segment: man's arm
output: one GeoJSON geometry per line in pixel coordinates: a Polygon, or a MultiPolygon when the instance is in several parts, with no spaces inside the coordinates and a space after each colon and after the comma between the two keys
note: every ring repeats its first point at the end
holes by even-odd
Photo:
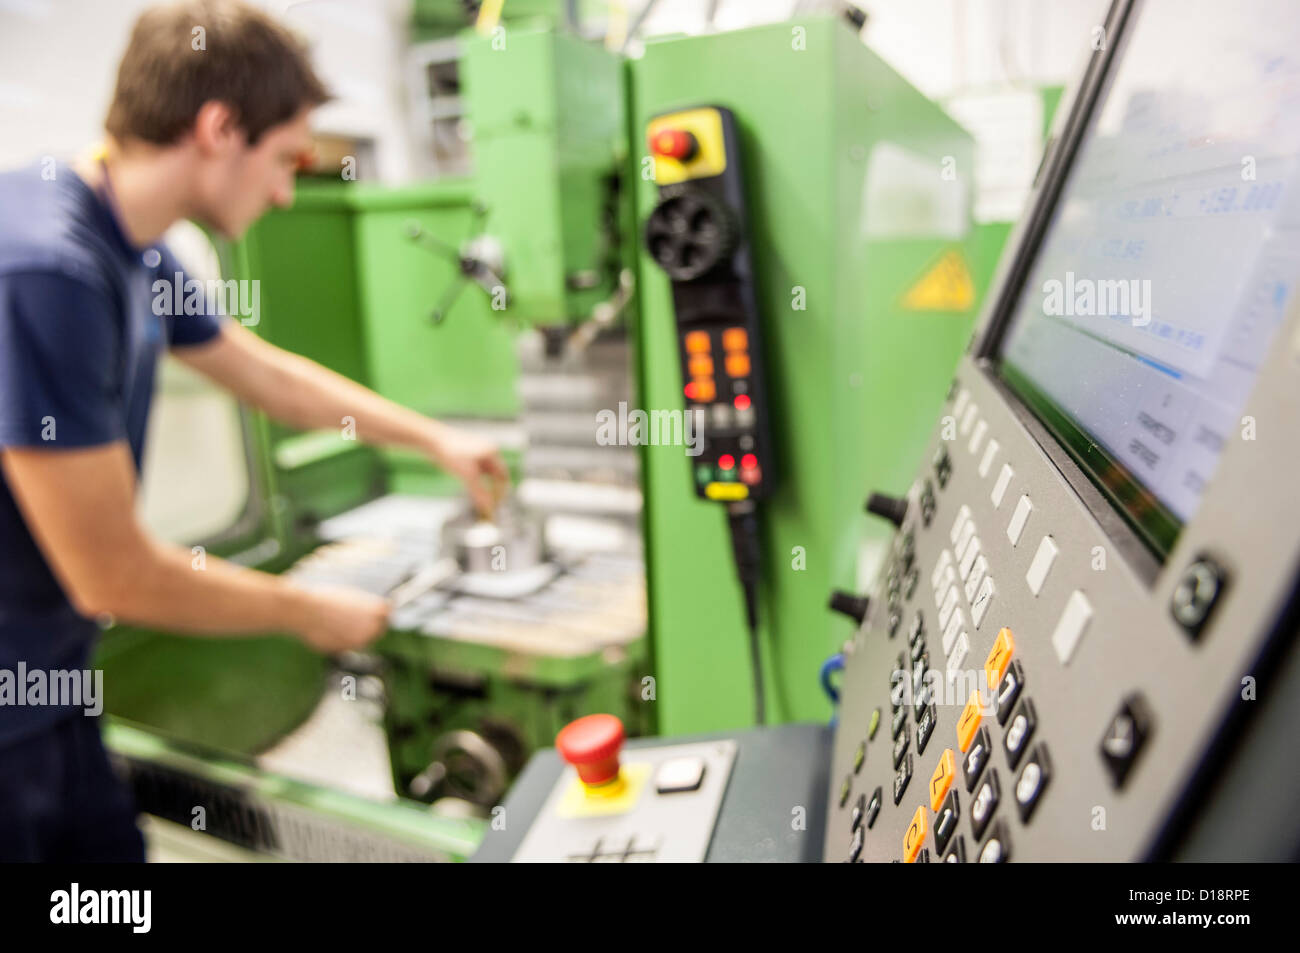
{"type": "Polygon", "coordinates": [[[360,385],[312,361],[271,345],[236,323],[227,320],[216,337],[204,344],[174,349],[174,355],[245,402],[259,408],[281,422],[299,429],[338,428],[346,416],[353,419],[360,440],[377,445],[404,447],[422,453],[464,482],[480,512],[490,513],[506,488],[509,475],[493,444],[391,402],[360,385]]]}
{"type": "Polygon", "coordinates": [[[202,570],[193,569],[189,551],[153,539],[135,516],[135,470],[129,448],[123,441],[80,449],[6,448],[0,451],[0,466],[35,540],[75,608],[88,618],[107,613],[123,621],[197,634],[289,632],[321,651],[338,651],[360,647],[384,632],[388,604],[376,597],[354,590],[309,591],[296,586],[291,581],[208,557],[202,570]]]}

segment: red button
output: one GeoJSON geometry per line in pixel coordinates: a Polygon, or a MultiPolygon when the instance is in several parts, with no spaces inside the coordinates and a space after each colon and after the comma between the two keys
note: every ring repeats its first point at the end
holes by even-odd
{"type": "Polygon", "coordinates": [[[594,714],[577,719],[563,728],[556,737],[556,748],[565,761],[574,765],[581,780],[589,786],[603,785],[617,779],[619,772],[619,753],[625,738],[624,726],[617,717],[607,714],[594,714]]]}
{"type": "Polygon", "coordinates": [[[688,161],[695,156],[698,151],[698,142],[694,135],[688,131],[670,128],[661,130],[652,137],[651,145],[652,151],[658,155],[672,158],[682,161],[688,161]]]}

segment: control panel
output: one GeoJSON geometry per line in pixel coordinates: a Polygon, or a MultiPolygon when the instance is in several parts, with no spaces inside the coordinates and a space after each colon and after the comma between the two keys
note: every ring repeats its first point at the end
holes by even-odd
{"type": "Polygon", "coordinates": [[[702,452],[694,461],[694,485],[698,496],[717,501],[759,500],[769,495],[773,484],[766,396],[763,381],[761,338],[754,291],[737,126],[733,114],[725,108],[708,106],[659,115],[647,125],[647,140],[654,163],[660,201],[648,217],[644,236],[649,254],[671,279],[685,406],[702,431],[702,452]]]}
{"type": "MultiPolygon", "coordinates": [[[[862,622],[848,645],[830,787],[824,857],[829,861],[962,862],[1131,860],[1165,856],[1207,795],[1207,781],[1252,709],[1279,651],[1292,651],[1300,546],[1297,428],[1300,424],[1300,314],[1293,291],[1300,280],[1300,117],[1286,104],[1300,75],[1300,26],[1280,10],[1260,58],[1225,68],[1212,93],[1201,81],[1205,63],[1249,28],[1226,17],[1183,33],[1176,57],[1159,45],[1184,15],[1174,3],[1117,4],[1108,27],[1119,40],[1096,54],[1001,273],[975,345],[962,362],[916,478],[903,499],[874,497],[869,509],[899,526],[874,588],[858,597],[838,593],[836,605],[862,622]],[[1228,131],[1214,124],[1235,88],[1252,89],[1261,109],[1228,131]],[[1242,179],[1238,158],[1270,143],[1259,179],[1242,179]],[[1098,297],[1123,287],[1127,302],[1098,297]],[[1167,62],[1158,78],[1141,66],[1167,62]]],[[[1295,790],[1258,796],[1295,798],[1295,790]]]]}
{"type": "Polygon", "coordinates": [[[620,756],[625,736],[622,724],[612,715],[598,714],[583,717],[567,725],[556,738],[556,749],[569,767],[561,773],[512,859],[516,862],[632,863],[700,862],[705,859],[736,754],[736,741],[725,739],[640,748],[624,761],[620,756]]]}

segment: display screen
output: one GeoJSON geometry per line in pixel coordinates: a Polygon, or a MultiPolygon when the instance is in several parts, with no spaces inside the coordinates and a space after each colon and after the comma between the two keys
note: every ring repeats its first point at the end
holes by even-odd
{"type": "Polygon", "coordinates": [[[1258,370],[1284,317],[1300,270],[1300,8],[1290,0],[1255,0],[1227,5],[1207,0],[1152,0],[1136,6],[1048,225],[1034,264],[1013,308],[997,361],[1001,377],[1060,440],[1158,557],[1167,554],[1184,523],[1193,517],[1225,445],[1256,436],[1243,412],[1258,370]]]}

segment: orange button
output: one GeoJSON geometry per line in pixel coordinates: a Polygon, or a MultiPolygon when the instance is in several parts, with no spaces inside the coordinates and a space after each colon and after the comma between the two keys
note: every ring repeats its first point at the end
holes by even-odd
{"type": "Polygon", "coordinates": [[[708,377],[713,375],[714,371],[714,366],[712,358],[706,354],[693,354],[689,360],[689,371],[691,375],[697,377],[701,376],[708,377]]]}
{"type": "Polygon", "coordinates": [[[999,632],[984,665],[989,690],[995,690],[1005,674],[1013,655],[1014,649],[1014,640],[1011,629],[1004,627],[999,632]]]}
{"type": "Polygon", "coordinates": [[[950,749],[945,749],[931,778],[929,789],[932,809],[937,813],[950,787],[955,774],[955,759],[954,752],[950,749]]]}
{"type": "Polygon", "coordinates": [[[710,339],[707,331],[697,330],[686,333],[685,342],[686,351],[691,354],[708,353],[711,349],[710,339]]]}
{"type": "Polygon", "coordinates": [[[919,806],[905,834],[903,844],[903,862],[908,863],[914,863],[921,849],[928,831],[928,824],[926,811],[924,806],[919,806]]]}
{"type": "Polygon", "coordinates": [[[737,327],[724,330],[722,336],[723,347],[728,351],[743,351],[747,349],[748,345],[747,333],[745,329],[737,327]]]}
{"type": "Polygon", "coordinates": [[[973,690],[957,724],[957,736],[960,750],[964,753],[968,750],[980,725],[982,714],[982,700],[978,690],[973,690]]]}
{"type": "Polygon", "coordinates": [[[708,402],[714,400],[716,396],[716,387],[713,378],[698,378],[692,382],[695,386],[695,391],[693,398],[702,402],[708,402]]]}
{"type": "Polygon", "coordinates": [[[748,375],[751,370],[751,365],[749,356],[744,353],[729,353],[726,357],[725,363],[727,374],[732,377],[743,377],[748,375]]]}

